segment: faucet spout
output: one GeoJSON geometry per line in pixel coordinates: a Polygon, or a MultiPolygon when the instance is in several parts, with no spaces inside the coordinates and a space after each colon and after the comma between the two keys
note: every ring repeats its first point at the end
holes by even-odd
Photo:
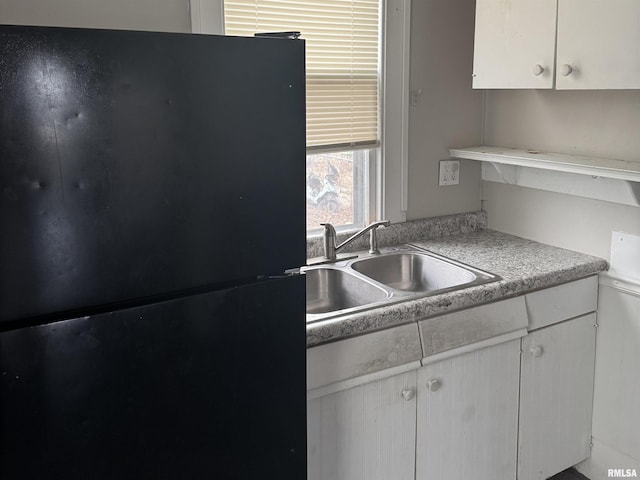
{"type": "Polygon", "coordinates": [[[389,220],[385,220],[372,223],[360,230],[340,244],[336,246],[336,231],[332,224],[328,223],[320,224],[325,227],[324,236],[324,249],[325,253],[324,258],[329,261],[334,261],[337,259],[336,252],[351,243],[366,233],[370,231],[370,244],[369,253],[374,254],[379,254],[376,232],[377,228],[382,226],[387,227],[391,224],[389,220]]]}

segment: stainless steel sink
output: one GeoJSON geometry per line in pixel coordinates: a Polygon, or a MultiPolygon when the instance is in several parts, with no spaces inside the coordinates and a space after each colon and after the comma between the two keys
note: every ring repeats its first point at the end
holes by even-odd
{"type": "Polygon", "coordinates": [[[341,270],[327,267],[320,267],[306,271],[307,314],[319,314],[341,310],[346,310],[378,302],[387,298],[388,294],[384,289],[368,281],[341,270]]]}
{"type": "Polygon", "coordinates": [[[438,294],[500,280],[498,276],[435,254],[411,245],[404,245],[399,247],[389,247],[381,249],[381,254],[371,254],[364,252],[357,252],[347,259],[333,263],[305,267],[300,270],[306,275],[307,307],[307,322],[313,322],[389,304],[438,294]]]}
{"type": "Polygon", "coordinates": [[[355,270],[385,285],[397,290],[412,292],[429,292],[467,284],[476,280],[477,275],[467,269],[423,253],[411,252],[405,252],[371,257],[353,262],[350,266],[355,270]]]}

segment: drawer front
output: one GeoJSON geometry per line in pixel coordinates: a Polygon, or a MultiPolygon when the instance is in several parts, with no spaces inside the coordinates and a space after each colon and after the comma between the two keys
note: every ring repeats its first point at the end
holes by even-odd
{"type": "Polygon", "coordinates": [[[595,311],[597,307],[598,280],[596,275],[583,279],[532,293],[525,296],[529,323],[528,329],[530,331],[595,311]]]}
{"type": "Polygon", "coordinates": [[[524,297],[517,297],[511,299],[488,304],[448,314],[426,319],[419,322],[424,357],[436,354],[519,330],[527,327],[527,316],[524,297]]]}
{"type": "Polygon", "coordinates": [[[417,325],[414,323],[335,342],[307,349],[307,391],[352,378],[370,374],[383,370],[395,367],[415,361],[419,361],[422,355],[417,325]]]}

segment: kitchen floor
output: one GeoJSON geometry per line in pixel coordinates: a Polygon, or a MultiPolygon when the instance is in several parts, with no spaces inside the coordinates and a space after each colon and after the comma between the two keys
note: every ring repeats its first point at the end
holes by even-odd
{"type": "Polygon", "coordinates": [[[571,468],[564,471],[554,476],[549,478],[548,480],[587,480],[589,479],[575,470],[575,469],[571,468]]]}

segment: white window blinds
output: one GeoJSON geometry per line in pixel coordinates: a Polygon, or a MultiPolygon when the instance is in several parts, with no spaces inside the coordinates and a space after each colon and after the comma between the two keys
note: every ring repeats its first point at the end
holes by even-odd
{"type": "Polygon", "coordinates": [[[230,35],[252,36],[256,33],[299,31],[306,42],[307,134],[307,150],[311,152],[340,148],[348,149],[379,145],[380,33],[380,0],[224,0],[225,34],[230,35]]]}

